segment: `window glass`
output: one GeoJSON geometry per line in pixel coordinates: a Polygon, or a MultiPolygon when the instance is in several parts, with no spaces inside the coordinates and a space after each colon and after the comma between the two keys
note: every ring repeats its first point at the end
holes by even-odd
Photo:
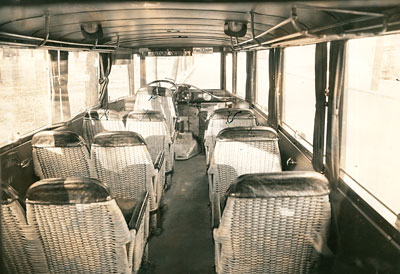
{"type": "Polygon", "coordinates": [[[269,83],[269,50],[265,50],[261,51],[258,51],[257,54],[256,64],[257,68],[257,76],[256,97],[256,101],[257,105],[263,109],[267,110],[268,106],[269,83]]]}
{"type": "MultiPolygon", "coordinates": [[[[400,214],[400,201],[399,197],[400,189],[397,171],[398,166],[397,159],[400,154],[400,148],[398,144],[400,128],[400,35],[393,35],[352,40],[348,41],[347,80],[344,101],[344,109],[341,162],[342,174],[355,181],[384,205],[394,214],[400,214]]],[[[393,215],[391,221],[396,220],[393,215]]]]}
{"type": "Polygon", "coordinates": [[[230,92],[232,92],[232,54],[230,53],[229,52],[226,56],[226,90],[230,92]]]}
{"type": "Polygon", "coordinates": [[[282,119],[284,128],[296,137],[307,149],[312,150],[315,109],[315,45],[307,45],[309,46],[290,47],[285,49],[283,86],[283,115],[282,119]]]}
{"type": "Polygon", "coordinates": [[[116,61],[112,66],[110,76],[109,74],[108,95],[110,100],[112,100],[127,96],[129,96],[129,68],[128,68],[130,60],[128,59],[122,59],[116,61]]]}
{"type": "Polygon", "coordinates": [[[50,88],[49,71],[49,57],[46,50],[18,49],[0,48],[0,95],[1,93],[0,107],[2,114],[0,121],[0,146],[16,140],[21,136],[41,127],[48,125],[49,121],[50,105],[50,96],[49,92],[50,88]]]}
{"type": "Polygon", "coordinates": [[[98,105],[98,92],[99,86],[98,82],[99,76],[99,54],[92,52],[69,52],[68,59],[68,90],[71,114],[73,117],[73,115],[83,111],[90,106],[98,105]]]}
{"type": "Polygon", "coordinates": [[[241,98],[245,99],[246,93],[246,76],[247,78],[246,69],[246,52],[239,52],[237,55],[237,92],[236,94],[241,98]]]}
{"type": "Polygon", "coordinates": [[[156,80],[171,79],[178,83],[184,83],[193,85],[199,88],[210,89],[220,89],[220,53],[214,53],[212,54],[196,54],[192,56],[166,56],[146,57],[146,79],[147,83],[156,80]]]}

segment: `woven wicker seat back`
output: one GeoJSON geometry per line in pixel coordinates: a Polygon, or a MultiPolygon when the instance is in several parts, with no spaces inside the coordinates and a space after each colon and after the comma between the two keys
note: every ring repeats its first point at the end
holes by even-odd
{"type": "Polygon", "coordinates": [[[87,112],[84,118],[83,123],[83,127],[84,135],[85,139],[89,145],[91,144],[95,135],[104,131],[120,131],[125,130],[125,127],[123,121],[118,112],[111,110],[100,109],[98,110],[92,110],[87,112]]]}
{"type": "Polygon", "coordinates": [[[89,177],[96,178],[96,173],[94,169],[93,164],[90,158],[88,149],[83,139],[75,133],[67,131],[43,131],[34,135],[32,139],[32,152],[35,172],[37,176],[42,179],[47,178],[85,177],[89,177]]]}
{"type": "Polygon", "coordinates": [[[126,244],[131,241],[130,233],[122,213],[114,200],[104,200],[104,196],[109,196],[107,188],[96,180],[81,180],[76,178],[74,179],[40,181],[32,185],[27,191],[27,218],[30,225],[34,226],[35,230],[40,236],[41,243],[44,248],[50,273],[131,273],[127,256],[126,244]],[[67,193],[61,193],[60,195],[70,194],[77,198],[78,193],[94,198],[98,197],[98,201],[62,204],[57,203],[55,196],[44,195],[47,183],[52,188],[68,189],[67,193]]]}
{"type": "Polygon", "coordinates": [[[111,200],[110,195],[110,191],[106,185],[96,179],[84,177],[72,177],[68,178],[59,178],[43,179],[40,181],[35,183],[28,189],[27,198],[31,203],[52,204],[87,204],[99,202],[103,202],[111,200]]]}
{"type": "Polygon", "coordinates": [[[269,127],[259,126],[254,127],[231,127],[221,130],[218,134],[216,138],[217,141],[230,141],[234,140],[239,141],[265,141],[278,140],[278,136],[277,132],[273,129],[269,127]]]}
{"type": "MultiPolygon", "coordinates": [[[[154,174],[153,162],[142,137],[134,132],[124,131],[126,132],[107,132],[101,133],[96,136],[92,145],[91,154],[97,175],[99,180],[106,183],[110,189],[112,196],[118,198],[130,198],[139,199],[143,192],[147,191],[151,192],[148,188],[154,174]],[[109,144],[114,139],[118,145],[118,139],[123,133],[125,146],[109,144]],[[101,141],[106,138],[110,139],[109,143],[101,141]],[[114,134],[117,138],[112,138],[114,134]],[[137,142],[136,145],[132,143],[137,142]]],[[[155,197],[150,196],[152,208],[153,210],[156,206],[154,202],[155,197]]]]}
{"type": "Polygon", "coordinates": [[[216,109],[210,116],[208,123],[207,129],[205,133],[205,145],[207,148],[207,156],[208,162],[213,154],[216,138],[220,131],[226,128],[235,127],[254,127],[257,125],[256,118],[251,110],[235,109],[216,109]]]}
{"type": "Polygon", "coordinates": [[[135,113],[133,117],[129,114],[127,121],[127,130],[139,133],[143,136],[145,140],[150,154],[153,161],[156,160],[160,152],[164,151],[165,155],[166,163],[166,171],[170,171],[172,168],[174,163],[173,152],[170,144],[171,140],[167,126],[164,120],[155,119],[147,120],[135,119],[138,118],[135,113]]]}
{"type": "Polygon", "coordinates": [[[111,147],[139,146],[146,145],[145,139],[138,133],[130,131],[106,131],[108,132],[103,132],[96,135],[93,141],[92,146],[111,147]]]}
{"type": "Polygon", "coordinates": [[[5,273],[48,273],[46,258],[38,236],[33,227],[28,225],[26,219],[24,210],[18,200],[18,196],[14,190],[8,186],[4,185],[0,185],[2,196],[2,200],[0,200],[0,210],[1,216],[0,220],[1,232],[1,241],[0,241],[2,253],[0,257],[2,268],[5,273]]]}
{"type": "Polygon", "coordinates": [[[231,118],[229,119],[240,118],[250,118],[255,117],[253,111],[249,109],[237,108],[222,108],[214,110],[211,114],[210,113],[209,120],[216,119],[224,119],[231,118]]]}
{"type": "Polygon", "coordinates": [[[276,274],[297,273],[313,273],[318,266],[319,256],[318,252],[326,241],[328,227],[330,219],[330,208],[328,182],[322,175],[312,172],[285,172],[279,173],[243,176],[228,191],[228,197],[219,228],[214,231],[214,237],[216,244],[216,266],[217,273],[272,273],[276,274]]]}
{"type": "Polygon", "coordinates": [[[139,90],[136,96],[136,98],[134,110],[153,110],[160,111],[164,116],[166,120],[168,127],[170,135],[172,136],[175,129],[174,123],[175,117],[176,119],[176,114],[173,101],[171,96],[163,96],[151,94],[150,95],[148,91],[142,92],[139,90]]]}
{"type": "Polygon", "coordinates": [[[95,110],[94,109],[87,111],[87,112],[84,117],[85,118],[96,120],[120,120],[121,118],[118,112],[114,110],[106,109],[99,109],[95,110]]]}
{"type": "Polygon", "coordinates": [[[282,170],[278,141],[277,139],[261,139],[257,136],[254,137],[254,141],[250,135],[246,140],[217,140],[210,166],[210,170],[209,173],[214,173],[214,190],[223,198],[227,189],[236,179],[239,175],[250,173],[273,172],[277,172],[282,170]]]}
{"type": "Polygon", "coordinates": [[[135,110],[131,112],[130,112],[127,117],[127,121],[131,120],[146,121],[165,121],[165,117],[164,116],[160,111],[154,110],[135,110]]]}

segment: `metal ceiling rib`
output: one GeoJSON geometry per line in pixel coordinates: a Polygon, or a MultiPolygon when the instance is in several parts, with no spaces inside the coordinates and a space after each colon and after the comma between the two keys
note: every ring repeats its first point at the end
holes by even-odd
{"type": "MultiPolygon", "coordinates": [[[[55,44],[74,43],[94,44],[94,41],[85,40],[80,30],[81,23],[101,23],[105,40],[108,45],[119,42],[121,46],[134,48],[152,46],[162,47],[198,45],[221,46],[231,46],[231,39],[224,34],[224,23],[230,20],[247,22],[248,31],[246,36],[239,39],[239,44],[236,49],[250,49],[258,47],[260,43],[268,46],[283,41],[287,43],[294,39],[300,39],[317,35],[335,34],[335,31],[344,33],[343,26],[368,30],[372,27],[366,22],[384,17],[386,11],[393,7],[387,6],[393,2],[386,0],[382,7],[374,7],[370,1],[352,1],[348,3],[337,1],[306,2],[302,3],[292,2],[278,2],[253,3],[249,2],[235,3],[140,2],[106,3],[92,3],[78,4],[70,3],[30,6],[0,6],[0,37],[0,43],[26,43],[33,40],[44,44],[48,40],[55,44]],[[28,36],[32,39],[7,36],[5,32],[28,36]],[[48,33],[46,26],[46,15],[48,19],[48,33]],[[249,23],[255,21],[253,30],[249,23]],[[254,20],[251,19],[251,12],[254,16],[254,20]],[[258,38],[256,43],[253,36],[258,38]]],[[[393,22],[389,22],[391,27],[398,26],[393,22]]]]}
{"type": "MultiPolygon", "coordinates": [[[[217,27],[220,32],[224,25],[225,21],[209,22],[205,23],[203,19],[191,19],[189,24],[187,19],[180,20],[178,19],[171,19],[165,18],[163,19],[157,19],[135,20],[135,22],[130,24],[126,24],[125,20],[118,20],[112,21],[112,25],[106,21],[102,21],[102,25],[103,31],[107,32],[107,30],[118,29],[113,31],[119,31],[128,28],[139,32],[145,30],[160,30],[160,26],[163,26],[165,30],[172,29],[184,29],[187,27],[193,27],[204,30],[215,30],[217,27]],[[151,23],[143,23],[146,21],[151,21],[151,23]],[[200,23],[195,23],[197,21],[200,23]]],[[[57,35],[61,33],[64,33],[62,37],[75,33],[80,33],[79,24],[72,25],[66,26],[51,27],[51,35],[57,35]]],[[[276,24],[270,24],[260,23],[256,22],[255,27],[255,31],[261,32],[265,30],[266,28],[274,26],[276,24]]],[[[31,34],[34,36],[41,36],[45,34],[45,30],[43,28],[31,34]]],[[[279,30],[285,33],[287,31],[279,30]]]]}

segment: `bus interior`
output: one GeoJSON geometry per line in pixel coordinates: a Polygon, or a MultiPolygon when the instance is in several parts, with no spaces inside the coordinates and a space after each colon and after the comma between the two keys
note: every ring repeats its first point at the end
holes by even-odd
{"type": "Polygon", "coordinates": [[[400,130],[400,4],[398,0],[268,1],[127,1],[3,0],[0,4],[0,215],[0,233],[1,273],[266,273],[389,274],[400,273],[400,184],[397,175],[398,138],[400,130]]]}

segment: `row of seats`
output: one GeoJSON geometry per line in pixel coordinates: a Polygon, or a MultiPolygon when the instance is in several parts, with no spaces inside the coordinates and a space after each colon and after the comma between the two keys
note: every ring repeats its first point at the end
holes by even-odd
{"type": "Polygon", "coordinates": [[[279,274],[290,273],[313,273],[317,268],[320,255],[325,246],[330,218],[329,187],[327,179],[320,174],[313,172],[282,172],[281,160],[277,133],[274,129],[257,125],[256,118],[251,110],[226,108],[216,110],[209,116],[205,142],[207,157],[210,196],[215,247],[215,264],[217,273],[252,273],[275,273],[279,274]]]}
{"type": "Polygon", "coordinates": [[[255,116],[251,109],[229,108],[218,109],[211,113],[208,119],[208,125],[205,136],[205,145],[207,158],[209,183],[209,197],[211,202],[212,214],[212,222],[220,219],[221,205],[224,201],[224,195],[229,186],[235,181],[237,177],[243,174],[266,172],[277,172],[282,170],[278,141],[278,136],[275,130],[269,127],[257,126],[257,121],[255,116]]]}
{"type": "Polygon", "coordinates": [[[220,108],[212,112],[207,119],[207,127],[205,132],[204,141],[205,150],[206,156],[206,161],[207,167],[210,163],[210,160],[213,153],[215,143],[217,135],[221,130],[225,128],[242,126],[247,127],[253,127],[257,125],[256,118],[254,114],[250,109],[230,108],[220,108]]]}
{"type": "MultiPolygon", "coordinates": [[[[161,202],[165,182],[164,180],[165,168],[162,151],[156,161],[153,162],[146,146],[144,139],[137,133],[128,131],[108,131],[97,134],[93,140],[90,153],[84,140],[78,135],[69,131],[43,131],[34,135],[32,139],[32,153],[35,172],[41,179],[52,178],[86,177],[95,178],[107,184],[113,196],[120,199],[137,199],[145,191],[149,192],[150,210],[156,212],[161,202]]],[[[157,222],[153,221],[154,227],[157,222]]],[[[156,220],[156,214],[153,219],[156,220]]]]}
{"type": "Polygon", "coordinates": [[[34,184],[28,189],[26,196],[26,214],[16,193],[10,186],[0,185],[3,196],[0,202],[1,207],[2,249],[2,261],[5,273],[138,273],[143,256],[147,256],[147,240],[149,233],[149,218],[148,195],[146,191],[131,210],[130,217],[126,219],[116,200],[111,196],[107,186],[95,179],[87,178],[78,178],[56,179],[42,179],[34,184]]]}
{"type": "MultiPolygon", "coordinates": [[[[44,131],[35,135],[32,140],[34,166],[35,172],[42,180],[34,184],[28,189],[26,197],[26,215],[15,192],[8,186],[2,186],[5,199],[1,201],[2,219],[2,227],[9,237],[2,242],[5,253],[4,260],[8,273],[129,273],[138,271],[143,257],[147,252],[147,238],[149,234],[150,209],[152,214],[159,208],[164,189],[165,175],[164,155],[168,171],[172,172],[174,156],[173,149],[175,113],[170,110],[172,99],[169,90],[150,87],[138,91],[138,99],[135,104],[135,111],[123,118],[118,112],[107,110],[91,110],[84,116],[83,131],[87,143],[75,133],[66,131],[44,131]],[[150,92],[152,94],[145,104],[139,99],[150,92]],[[23,259],[16,261],[18,254],[27,254],[23,259]]],[[[152,225],[156,227],[156,214],[152,215],[152,225]]]]}
{"type": "Polygon", "coordinates": [[[163,151],[166,155],[166,172],[170,174],[173,169],[174,161],[174,151],[173,140],[162,113],[152,110],[136,110],[128,114],[125,118],[120,116],[118,112],[111,110],[100,109],[98,110],[90,110],[85,116],[83,122],[83,135],[89,145],[91,145],[95,135],[105,131],[132,131],[140,134],[144,138],[153,161],[157,159],[159,153],[163,151]]]}

